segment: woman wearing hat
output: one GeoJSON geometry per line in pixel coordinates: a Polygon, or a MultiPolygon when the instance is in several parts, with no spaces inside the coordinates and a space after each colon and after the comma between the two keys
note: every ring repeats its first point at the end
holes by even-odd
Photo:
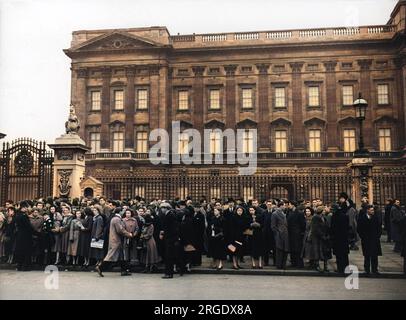
{"type": "Polygon", "coordinates": [[[144,272],[152,272],[157,270],[157,264],[160,260],[155,240],[153,236],[154,232],[153,217],[149,214],[144,216],[145,222],[139,239],[145,243],[145,248],[141,256],[141,261],[145,266],[144,272]]]}

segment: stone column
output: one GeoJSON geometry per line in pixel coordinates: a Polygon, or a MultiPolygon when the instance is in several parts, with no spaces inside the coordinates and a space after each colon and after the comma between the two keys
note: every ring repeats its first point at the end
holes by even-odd
{"type": "Polygon", "coordinates": [[[135,75],[135,71],[134,67],[126,67],[127,85],[126,90],[125,107],[125,147],[133,150],[134,148],[134,124],[135,102],[135,86],[134,81],[135,75]]]}
{"type": "Polygon", "coordinates": [[[110,147],[110,134],[109,130],[110,114],[110,89],[111,69],[107,67],[102,69],[102,98],[101,115],[102,121],[101,119],[101,124],[100,145],[101,151],[108,150],[110,147]]]}
{"type": "Polygon", "coordinates": [[[193,93],[194,93],[193,97],[194,101],[193,105],[194,109],[193,111],[194,115],[193,122],[194,128],[202,134],[203,133],[204,113],[204,104],[203,102],[204,92],[203,75],[205,70],[205,66],[193,66],[192,69],[194,73],[195,78],[194,76],[193,93]]]}
{"type": "Polygon", "coordinates": [[[292,124],[293,148],[294,151],[305,151],[305,138],[303,120],[303,113],[302,92],[302,80],[301,71],[303,66],[303,62],[296,62],[290,64],[292,71],[292,99],[293,107],[292,124]]]}
{"type": "Polygon", "coordinates": [[[352,187],[352,199],[359,208],[361,205],[361,201],[362,197],[368,197],[370,203],[373,203],[373,183],[372,172],[373,164],[371,158],[354,158],[349,165],[351,167],[352,171],[353,184],[352,187]]]}
{"type": "Polygon", "coordinates": [[[240,109],[236,105],[236,89],[235,72],[238,65],[225,65],[224,69],[226,73],[226,82],[225,89],[226,101],[225,105],[226,117],[226,129],[230,128],[234,130],[236,127],[236,113],[240,109]]]}
{"type": "Polygon", "coordinates": [[[258,110],[259,114],[258,127],[259,139],[258,143],[259,147],[259,151],[270,151],[270,137],[269,118],[268,89],[269,85],[268,80],[268,70],[271,64],[257,64],[256,66],[259,72],[258,81],[258,95],[259,93],[258,102],[258,110]]]}
{"type": "Polygon", "coordinates": [[[86,140],[85,133],[86,117],[87,91],[87,87],[88,69],[84,68],[80,68],[75,70],[77,75],[72,74],[72,78],[76,76],[76,81],[72,81],[72,96],[71,100],[73,105],[75,105],[76,110],[76,114],[79,120],[82,125],[78,133],[82,138],[86,140]]]}
{"type": "Polygon", "coordinates": [[[327,151],[338,151],[339,149],[338,137],[337,122],[336,83],[336,79],[335,68],[338,62],[334,61],[328,61],[323,63],[326,69],[326,86],[327,100],[326,104],[327,122],[327,135],[326,133],[327,141],[327,151]]]}
{"type": "Polygon", "coordinates": [[[396,91],[399,98],[398,103],[401,107],[399,109],[399,115],[398,117],[399,121],[398,132],[399,132],[398,136],[399,148],[404,150],[404,158],[406,158],[406,79],[406,52],[398,57],[394,60],[396,67],[396,91]]]}

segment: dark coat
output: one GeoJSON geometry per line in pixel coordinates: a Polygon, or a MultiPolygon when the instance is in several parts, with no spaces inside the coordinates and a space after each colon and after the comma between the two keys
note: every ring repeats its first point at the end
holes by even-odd
{"type": "Polygon", "coordinates": [[[324,225],[325,221],[324,221],[322,216],[316,213],[312,218],[308,226],[308,230],[306,230],[306,235],[304,241],[304,250],[302,256],[310,260],[324,260],[323,240],[325,237],[325,233],[324,235],[325,230],[324,225]]]}
{"type": "Polygon", "coordinates": [[[209,236],[209,254],[213,259],[217,259],[226,260],[226,247],[224,237],[224,218],[221,216],[217,217],[213,216],[209,222],[209,226],[208,228],[210,233],[209,236]]]}
{"type": "MultiPolygon", "coordinates": [[[[91,239],[97,239],[95,240],[103,239],[103,235],[104,221],[103,217],[100,215],[98,215],[93,217],[93,221],[91,235],[91,239]]],[[[104,251],[103,249],[91,248],[90,249],[90,257],[95,259],[97,260],[101,260],[105,256],[104,251]]]]}
{"type": "Polygon", "coordinates": [[[390,213],[391,225],[391,232],[392,240],[397,242],[401,240],[400,231],[400,222],[404,214],[403,213],[400,207],[393,205],[390,213]]]}
{"type": "Polygon", "coordinates": [[[289,238],[290,249],[292,253],[293,252],[299,253],[302,251],[304,234],[306,226],[306,220],[304,214],[297,209],[290,212],[287,218],[289,238]]]}
{"type": "Polygon", "coordinates": [[[271,226],[273,231],[275,242],[275,247],[286,252],[290,252],[289,239],[288,228],[286,216],[284,212],[283,212],[281,208],[277,208],[272,215],[271,222],[271,226]]]}
{"type": "Polygon", "coordinates": [[[264,216],[264,224],[263,229],[264,237],[265,251],[268,252],[276,247],[275,246],[275,242],[271,224],[272,216],[272,211],[270,211],[266,210],[264,216]]]}
{"type": "Polygon", "coordinates": [[[402,250],[401,255],[402,257],[406,257],[406,216],[404,216],[401,221],[400,224],[401,237],[402,245],[402,250]]]}
{"type": "Polygon", "coordinates": [[[331,230],[330,228],[331,233],[332,245],[334,255],[338,256],[349,255],[349,239],[350,225],[349,218],[346,214],[347,208],[348,207],[344,206],[339,208],[336,212],[333,213],[331,220],[331,230]]]}
{"type": "Polygon", "coordinates": [[[180,225],[180,237],[182,246],[184,247],[188,245],[192,245],[196,250],[197,248],[198,238],[198,234],[197,234],[195,229],[193,213],[191,212],[187,212],[183,217],[182,221],[180,225]]]}
{"type": "Polygon", "coordinates": [[[178,258],[180,242],[180,226],[178,214],[174,210],[170,210],[163,216],[162,223],[163,239],[165,260],[168,261],[178,258]]]}
{"type": "Polygon", "coordinates": [[[89,215],[87,215],[83,223],[83,225],[84,229],[82,229],[80,234],[79,241],[79,256],[86,257],[84,258],[89,258],[90,256],[90,251],[91,235],[93,223],[93,216],[89,215]]]}
{"type": "Polygon", "coordinates": [[[33,235],[33,229],[30,222],[29,217],[23,212],[20,211],[16,213],[15,223],[16,229],[16,241],[15,256],[26,256],[31,255],[32,251],[33,241],[32,237],[33,235]]]}
{"type": "Polygon", "coordinates": [[[5,245],[5,255],[8,256],[13,254],[15,250],[16,238],[16,230],[15,221],[16,219],[14,215],[10,220],[7,219],[6,221],[4,233],[5,245]]]}
{"type": "Polygon", "coordinates": [[[206,227],[206,220],[204,215],[201,211],[197,211],[199,212],[194,213],[193,222],[194,229],[196,234],[196,249],[200,251],[204,251],[204,235],[206,227]]]}
{"type": "Polygon", "coordinates": [[[250,255],[256,259],[257,259],[265,254],[265,244],[263,230],[262,231],[264,224],[265,220],[265,216],[262,209],[260,210],[256,210],[255,220],[254,222],[254,217],[251,217],[250,222],[250,228],[253,232],[253,235],[251,236],[251,240],[250,255]]]}
{"type": "Polygon", "coordinates": [[[359,217],[357,231],[361,238],[362,250],[364,256],[381,256],[382,254],[380,239],[382,232],[382,221],[380,217],[375,214],[369,218],[367,214],[364,214],[359,217]]]}

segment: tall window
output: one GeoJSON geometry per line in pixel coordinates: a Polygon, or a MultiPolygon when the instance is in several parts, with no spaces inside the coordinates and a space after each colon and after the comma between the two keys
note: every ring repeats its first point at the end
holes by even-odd
{"type": "Polygon", "coordinates": [[[391,129],[379,129],[379,150],[382,151],[390,151],[392,150],[391,141],[391,129]]]}
{"type": "Polygon", "coordinates": [[[188,154],[189,152],[188,148],[189,140],[189,135],[186,133],[181,133],[179,136],[178,149],[178,153],[181,154],[188,154]]]}
{"type": "Polygon", "coordinates": [[[251,186],[244,186],[243,189],[243,196],[245,201],[248,201],[253,199],[254,197],[254,188],[251,186]]]}
{"type": "Polygon", "coordinates": [[[91,153],[95,153],[100,152],[100,133],[90,133],[90,141],[91,153]]]}
{"type": "Polygon", "coordinates": [[[351,85],[344,85],[342,88],[342,93],[343,105],[345,106],[349,106],[353,105],[354,99],[353,90],[353,86],[351,85]]]}
{"type": "Polygon", "coordinates": [[[123,110],[124,106],[124,91],[122,90],[114,90],[114,109],[119,110],[123,110]]]}
{"type": "Polygon", "coordinates": [[[137,150],[136,148],[137,153],[147,153],[148,151],[148,133],[144,131],[138,131],[137,134],[136,138],[137,140],[137,150]]]}
{"type": "Polygon", "coordinates": [[[380,105],[389,104],[389,85],[387,84],[379,84],[377,87],[377,92],[378,104],[380,105]]]}
{"type": "Polygon", "coordinates": [[[242,91],[242,108],[245,109],[249,109],[253,108],[253,89],[251,88],[243,88],[242,91]]]}
{"type": "Polygon", "coordinates": [[[143,110],[148,109],[148,90],[146,89],[138,89],[137,92],[137,108],[143,110]]]}
{"type": "Polygon", "coordinates": [[[243,136],[243,153],[253,153],[254,151],[254,139],[253,132],[251,131],[244,131],[243,136]]]}
{"type": "Polygon", "coordinates": [[[212,109],[220,109],[220,90],[218,89],[211,89],[209,92],[209,108],[212,109]]]}
{"type": "Polygon", "coordinates": [[[91,91],[91,110],[100,110],[101,108],[101,92],[99,91],[91,91]]]}
{"type": "Polygon", "coordinates": [[[221,148],[220,150],[221,145],[220,136],[220,132],[214,131],[212,132],[210,132],[210,154],[217,154],[221,153],[221,148]]]}
{"type": "Polygon", "coordinates": [[[356,149],[356,133],[355,129],[346,129],[343,131],[344,145],[344,151],[347,152],[354,152],[356,149]]]}
{"type": "Polygon", "coordinates": [[[274,93],[275,91],[275,108],[285,108],[286,106],[285,88],[283,87],[276,87],[274,93]]]}
{"type": "Polygon", "coordinates": [[[275,133],[275,152],[282,153],[286,153],[287,151],[287,131],[285,130],[276,130],[275,133]]]}
{"type": "Polygon", "coordinates": [[[309,87],[308,88],[308,92],[309,106],[312,107],[318,107],[320,106],[319,87],[317,86],[311,86],[309,87]]]}
{"type": "Polygon", "coordinates": [[[113,132],[113,152],[123,152],[124,150],[124,136],[123,132],[113,132]]]}
{"type": "Polygon", "coordinates": [[[180,90],[182,91],[178,91],[178,109],[181,110],[188,110],[189,108],[189,92],[186,90],[180,90]]]}
{"type": "Polygon", "coordinates": [[[321,150],[321,130],[317,129],[312,129],[310,130],[309,131],[309,152],[320,152],[321,150]]]}

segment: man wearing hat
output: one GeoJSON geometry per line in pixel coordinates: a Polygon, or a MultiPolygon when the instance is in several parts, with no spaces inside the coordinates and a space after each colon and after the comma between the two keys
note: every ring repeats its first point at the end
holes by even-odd
{"type": "Polygon", "coordinates": [[[28,217],[28,211],[29,205],[27,201],[20,202],[20,208],[16,215],[15,221],[16,229],[17,229],[16,240],[15,254],[17,265],[17,271],[28,271],[30,270],[33,241],[32,237],[33,233],[33,229],[31,225],[30,221],[28,217]]]}
{"type": "MultiPolygon", "coordinates": [[[[162,278],[165,279],[169,279],[173,278],[174,266],[178,259],[179,255],[180,242],[179,231],[179,223],[177,218],[175,212],[170,204],[166,202],[162,202],[160,205],[160,209],[162,213],[163,221],[161,228],[160,235],[160,239],[163,240],[164,246],[164,252],[165,274],[162,278]]],[[[178,262],[178,266],[182,275],[183,270],[181,264],[180,266],[178,262]]]]}

